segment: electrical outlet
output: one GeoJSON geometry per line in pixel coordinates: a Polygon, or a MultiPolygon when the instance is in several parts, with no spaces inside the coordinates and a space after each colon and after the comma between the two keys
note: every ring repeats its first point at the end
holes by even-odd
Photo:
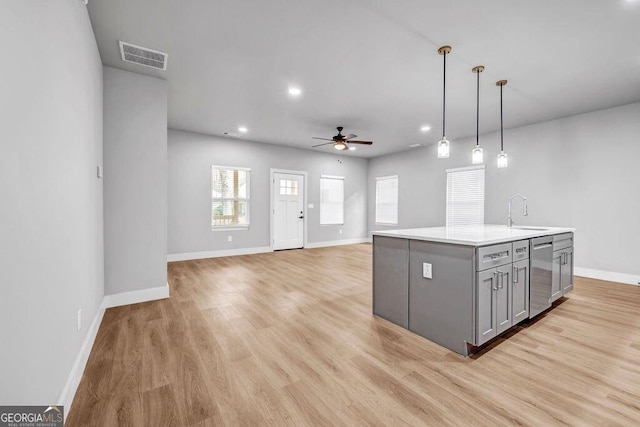
{"type": "Polygon", "coordinates": [[[309,203],[308,206],[309,209],[313,209],[314,208],[314,204],[313,203],[309,203]]]}
{"type": "Polygon", "coordinates": [[[339,234],[342,235],[343,230],[341,229],[339,229],[339,234]]]}
{"type": "Polygon", "coordinates": [[[233,238],[230,234],[228,237],[228,242],[232,242],[233,238]]]}
{"type": "Polygon", "coordinates": [[[427,279],[432,279],[432,264],[428,263],[423,263],[423,277],[427,279]]]}
{"type": "Polygon", "coordinates": [[[81,330],[82,322],[82,309],[79,309],[77,315],[77,330],[79,331],[81,330]]]}

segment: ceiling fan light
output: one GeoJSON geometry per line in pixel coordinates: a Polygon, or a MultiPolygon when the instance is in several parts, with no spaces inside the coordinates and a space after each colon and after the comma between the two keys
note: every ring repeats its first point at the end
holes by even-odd
{"type": "Polygon", "coordinates": [[[478,146],[477,146],[473,149],[472,154],[472,164],[482,164],[483,162],[483,149],[478,146]]]}
{"type": "Polygon", "coordinates": [[[335,149],[338,150],[344,150],[348,147],[342,142],[336,142],[334,146],[335,149]]]}
{"type": "Polygon", "coordinates": [[[448,158],[449,156],[449,141],[443,135],[443,137],[438,143],[438,158],[448,158]]]}
{"type": "Polygon", "coordinates": [[[500,168],[506,168],[508,165],[508,161],[507,154],[502,151],[501,151],[497,159],[497,167],[500,168]]]}

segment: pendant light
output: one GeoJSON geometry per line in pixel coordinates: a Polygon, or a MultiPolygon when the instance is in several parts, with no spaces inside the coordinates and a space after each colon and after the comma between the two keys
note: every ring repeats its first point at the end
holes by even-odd
{"type": "Polygon", "coordinates": [[[484,71],[485,66],[476,66],[471,71],[477,74],[477,98],[476,137],[476,145],[472,152],[472,164],[483,164],[483,149],[479,145],[479,98],[480,90],[479,92],[480,73],[484,71]]]}
{"type": "Polygon", "coordinates": [[[443,55],[443,62],[444,66],[443,73],[443,122],[442,139],[438,143],[438,158],[449,158],[449,142],[446,138],[445,128],[446,120],[446,55],[451,52],[451,46],[443,46],[438,49],[438,54],[443,55]]]}
{"type": "Polygon", "coordinates": [[[497,159],[497,168],[505,168],[508,166],[508,162],[507,155],[504,151],[503,136],[503,87],[507,84],[507,80],[500,80],[496,82],[496,86],[500,86],[500,113],[501,135],[501,149],[497,159]]]}

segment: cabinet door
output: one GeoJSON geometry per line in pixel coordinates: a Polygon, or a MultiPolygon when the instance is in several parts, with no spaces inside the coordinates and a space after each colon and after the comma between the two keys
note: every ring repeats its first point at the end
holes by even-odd
{"type": "Polygon", "coordinates": [[[561,280],[561,269],[563,257],[563,251],[553,251],[552,276],[551,303],[563,295],[561,280]]]}
{"type": "Polygon", "coordinates": [[[569,248],[563,251],[565,253],[564,258],[564,263],[561,264],[561,271],[560,278],[563,294],[567,294],[569,292],[573,290],[573,248],[569,248]]]}
{"type": "Polygon", "coordinates": [[[512,297],[512,313],[513,325],[517,324],[529,317],[529,293],[530,287],[529,260],[523,260],[513,264],[512,279],[513,284],[512,297]]]}
{"type": "Polygon", "coordinates": [[[497,277],[496,269],[490,269],[477,273],[477,317],[476,321],[477,337],[477,345],[480,345],[497,336],[496,318],[497,320],[495,309],[496,305],[497,277]]]}
{"type": "Polygon", "coordinates": [[[512,283],[511,276],[512,263],[498,268],[497,269],[497,290],[495,291],[496,297],[496,314],[497,334],[500,334],[508,329],[512,326],[512,283]]]}

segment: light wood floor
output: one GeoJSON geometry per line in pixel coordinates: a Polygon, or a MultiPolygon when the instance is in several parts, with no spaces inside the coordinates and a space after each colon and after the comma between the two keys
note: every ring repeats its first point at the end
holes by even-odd
{"type": "Polygon", "coordinates": [[[506,425],[638,425],[640,421],[640,287],[577,278],[574,292],[535,322],[524,325],[473,357],[465,358],[371,315],[371,244],[345,246],[173,263],[169,264],[170,299],[109,309],[103,321],[68,419],[67,426],[258,425],[506,425]]]}

